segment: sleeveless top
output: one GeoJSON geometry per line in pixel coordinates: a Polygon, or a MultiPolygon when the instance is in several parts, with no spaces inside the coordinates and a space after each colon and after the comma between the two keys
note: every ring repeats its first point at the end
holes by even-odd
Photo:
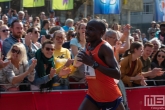
{"type": "MultiPolygon", "coordinates": [[[[92,97],[95,101],[100,102],[111,102],[122,96],[120,91],[118,87],[116,82],[115,82],[114,78],[112,78],[106,75],[99,71],[100,70],[95,69],[94,72],[95,72],[95,76],[86,76],[86,77],[88,84],[88,90],[87,94],[92,97]]],[[[86,53],[89,55],[93,54],[92,55],[93,60],[94,60],[98,63],[103,66],[108,67],[99,57],[98,54],[100,48],[105,42],[106,44],[106,41],[102,41],[99,45],[97,45],[93,51],[88,51],[86,48],[86,53]]],[[[110,72],[109,74],[111,74],[110,72]]]]}

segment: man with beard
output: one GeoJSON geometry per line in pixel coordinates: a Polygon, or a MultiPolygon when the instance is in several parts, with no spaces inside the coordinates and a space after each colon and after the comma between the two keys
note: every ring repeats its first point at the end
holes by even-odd
{"type": "Polygon", "coordinates": [[[115,59],[112,48],[108,42],[102,40],[102,36],[103,36],[106,30],[106,28],[105,24],[102,20],[96,19],[97,20],[92,20],[87,24],[86,31],[86,42],[87,40],[86,52],[82,51],[78,53],[77,57],[78,59],[77,60],[85,64],[88,69],[84,69],[90,74],[86,75],[86,79],[88,83],[88,91],[86,96],[79,108],[79,110],[101,110],[99,109],[105,110],[109,109],[116,110],[124,110],[124,107],[121,101],[121,93],[117,85],[117,83],[116,79],[119,80],[120,78],[120,70],[117,62],[115,59]]]}
{"type": "MultiPolygon", "coordinates": [[[[6,39],[3,41],[2,52],[4,56],[5,57],[12,46],[14,44],[18,42],[22,42],[23,44],[22,34],[23,36],[23,26],[22,22],[18,20],[14,20],[11,24],[11,26],[10,31],[12,32],[10,36],[6,39]]],[[[29,54],[30,53],[30,49],[28,48],[30,44],[30,39],[31,35],[30,37],[29,34],[26,36],[25,37],[25,46],[27,51],[28,49],[27,53],[29,54]]]]}

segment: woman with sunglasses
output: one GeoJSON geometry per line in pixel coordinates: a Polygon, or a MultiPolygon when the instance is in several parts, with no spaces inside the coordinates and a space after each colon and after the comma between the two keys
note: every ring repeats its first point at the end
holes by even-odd
{"type": "Polygon", "coordinates": [[[9,85],[5,85],[4,87],[6,91],[18,91],[19,89],[19,85],[15,85],[21,83],[22,81],[26,81],[31,82],[34,80],[34,75],[35,77],[34,71],[36,64],[37,61],[35,60],[33,60],[31,65],[29,66],[27,59],[26,51],[25,46],[21,43],[17,43],[13,45],[7,54],[7,59],[4,61],[9,61],[10,59],[10,63],[3,69],[3,73],[5,74],[7,81],[6,79],[6,84],[10,84],[9,85]],[[27,76],[27,80],[26,78],[27,76]]]}
{"type": "Polygon", "coordinates": [[[40,18],[39,17],[35,17],[33,23],[33,27],[39,26],[41,28],[40,22],[40,18]]]}
{"type": "MultiPolygon", "coordinates": [[[[32,90],[39,90],[39,88],[42,92],[44,89],[51,90],[53,88],[53,84],[56,82],[58,77],[62,77],[64,75],[68,75],[70,73],[70,69],[69,68],[65,68],[64,66],[64,68],[56,69],[56,70],[54,69],[55,67],[53,54],[54,50],[55,47],[54,42],[50,41],[52,40],[48,40],[46,41],[42,44],[42,48],[38,50],[37,51],[35,55],[35,59],[37,59],[37,64],[35,70],[36,70],[35,77],[33,84],[35,85],[32,86],[32,90]]],[[[30,62],[31,64],[31,61],[30,62]]]]}
{"type": "MultiPolygon", "coordinates": [[[[165,71],[165,50],[161,49],[159,50],[158,50],[153,59],[151,65],[151,69],[158,68],[162,68],[162,71],[165,71]]],[[[165,75],[164,73],[163,75],[155,77],[155,78],[152,79],[156,80],[163,80],[161,79],[165,80],[165,75]]],[[[162,81],[156,81],[156,85],[165,85],[165,81],[164,82],[162,81]]]]}
{"type": "Polygon", "coordinates": [[[41,45],[38,41],[38,40],[40,36],[40,31],[37,29],[39,28],[33,27],[29,29],[28,28],[27,35],[25,37],[25,43],[28,50],[28,59],[30,59],[34,57],[37,50],[41,48],[41,45]]]}
{"type": "Polygon", "coordinates": [[[7,38],[9,37],[10,32],[8,26],[4,25],[3,24],[0,28],[0,39],[1,45],[3,45],[3,41],[7,38]]]}

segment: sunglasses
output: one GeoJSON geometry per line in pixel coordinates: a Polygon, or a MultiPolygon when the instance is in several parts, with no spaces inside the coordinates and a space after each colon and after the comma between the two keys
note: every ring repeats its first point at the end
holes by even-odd
{"type": "Polygon", "coordinates": [[[158,55],[158,57],[160,57],[165,58],[165,56],[158,55]]]}
{"type": "Polygon", "coordinates": [[[2,30],[2,32],[6,32],[10,30],[6,29],[4,30],[2,30]]]}
{"type": "Polygon", "coordinates": [[[48,51],[52,50],[50,51],[55,51],[53,50],[55,49],[51,48],[46,47],[46,50],[48,51]]]}
{"type": "Polygon", "coordinates": [[[14,53],[20,54],[22,52],[19,50],[12,49],[11,52],[14,53]]]}
{"type": "Polygon", "coordinates": [[[40,33],[40,31],[34,31],[35,34],[40,33]]]}

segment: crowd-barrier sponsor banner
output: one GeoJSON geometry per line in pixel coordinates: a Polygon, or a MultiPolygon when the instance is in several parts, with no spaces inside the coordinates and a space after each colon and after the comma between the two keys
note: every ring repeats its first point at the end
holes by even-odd
{"type": "MultiPolygon", "coordinates": [[[[58,91],[46,92],[42,93],[38,92],[19,92],[1,93],[0,96],[0,110],[47,110],[78,110],[78,108],[83,100],[86,94],[86,92],[87,90],[82,89],[84,90],[74,90],[58,91]]],[[[135,88],[127,88],[126,93],[127,91],[128,105],[130,109],[131,110],[165,110],[165,87],[163,86],[157,86],[159,87],[155,87],[135,88]]]]}

